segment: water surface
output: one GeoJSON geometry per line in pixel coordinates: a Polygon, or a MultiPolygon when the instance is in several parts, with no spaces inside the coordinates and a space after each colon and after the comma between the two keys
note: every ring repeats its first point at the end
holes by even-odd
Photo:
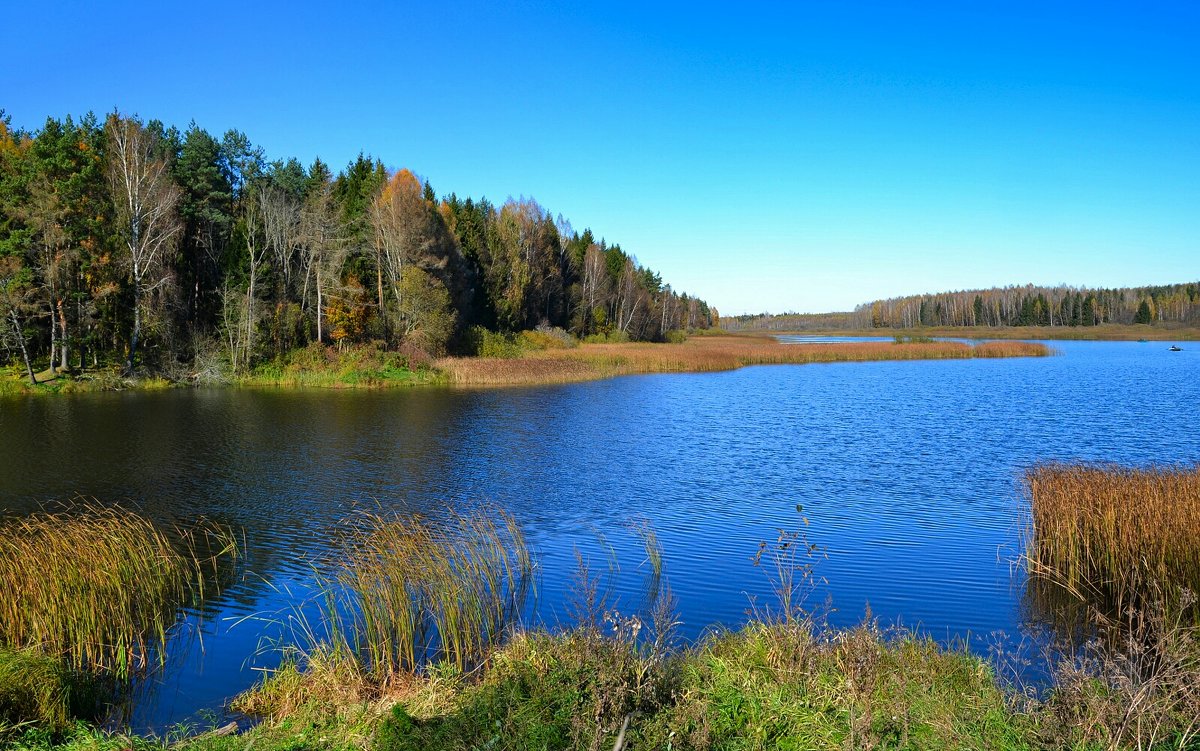
{"type": "Polygon", "coordinates": [[[0,509],[23,514],[49,500],[81,495],[132,503],[168,520],[206,514],[247,530],[246,578],[211,604],[189,647],[137,708],[135,726],[154,730],[192,717],[252,684],[276,656],[262,641],[279,633],[270,622],[304,591],[338,521],[361,505],[436,513],[445,505],[498,504],[518,517],[541,556],[539,617],[551,622],[564,617],[577,546],[604,567],[600,533],[617,550],[626,607],[635,607],[643,557],[629,521],[649,519],[665,548],[667,571],[687,637],[715,625],[735,626],[745,620],[751,601],[770,604],[770,583],[750,562],[759,542],[798,525],[802,504],[809,538],[828,551],[816,570],[826,581],[812,601],[830,600],[833,624],[855,624],[867,611],[946,639],[1021,631],[1025,615],[1017,556],[1024,503],[1019,482],[1022,469],[1043,460],[1191,463],[1200,460],[1200,347],[1170,354],[1167,343],[1053,342],[1062,355],[1053,358],[761,366],[723,373],[635,376],[582,384],[495,390],[421,389],[380,391],[201,390],[68,396],[0,401],[0,509]]]}

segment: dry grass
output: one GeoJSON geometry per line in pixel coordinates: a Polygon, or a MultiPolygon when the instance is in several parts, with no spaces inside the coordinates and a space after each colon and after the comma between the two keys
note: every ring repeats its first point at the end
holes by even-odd
{"type": "Polygon", "coordinates": [[[73,669],[106,673],[124,679],[162,659],[180,605],[202,600],[206,581],[211,581],[219,561],[237,555],[236,539],[229,530],[206,523],[189,529],[163,530],[141,514],[119,508],[105,508],[96,503],[84,503],[56,512],[42,512],[0,523],[0,646],[33,651],[64,659],[73,669]]]}
{"type": "Polygon", "coordinates": [[[512,359],[486,358],[444,358],[435,365],[447,373],[451,383],[462,385],[511,385],[576,382],[632,374],[723,371],[750,365],[941,359],[964,359],[979,357],[1046,356],[1051,351],[1042,344],[1022,342],[990,342],[974,346],[959,342],[898,343],[890,342],[862,342],[815,344],[783,344],[771,337],[733,336],[708,336],[689,339],[679,344],[637,343],[605,344],[584,344],[574,349],[547,350],[512,359]]]}
{"type": "Polygon", "coordinates": [[[1091,639],[1056,665],[1053,690],[1044,705],[1036,708],[1044,744],[1056,748],[1117,749],[1194,749],[1200,734],[1200,629],[1186,619],[1178,607],[1179,595],[1153,585],[1142,599],[1142,608],[1129,608],[1113,619],[1093,610],[1093,626],[1099,637],[1091,639]]]}
{"type": "Polygon", "coordinates": [[[1139,594],[1152,587],[1173,586],[1200,590],[1200,466],[1135,469],[1109,465],[1046,464],[1027,471],[1026,478],[1031,500],[1032,525],[1028,559],[1034,573],[1049,573],[1055,581],[1087,600],[1099,595],[1117,606],[1140,605],[1139,594]]]}

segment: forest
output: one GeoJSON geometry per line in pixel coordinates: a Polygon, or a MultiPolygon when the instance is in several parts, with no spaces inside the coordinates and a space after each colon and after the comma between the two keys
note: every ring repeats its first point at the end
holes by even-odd
{"type": "Polygon", "coordinates": [[[184,379],[201,365],[234,376],[316,342],[339,348],[365,344],[426,357],[449,353],[473,354],[482,333],[544,329],[580,339],[662,341],[673,331],[710,327],[718,315],[703,300],[677,291],[623,249],[572,225],[528,197],[501,203],[437,194],[429,182],[363,153],[338,173],[318,158],[306,167],[296,158],[272,160],[241,131],[229,130],[219,138],[193,123],[185,129],[123,115],[50,118],[35,132],[12,127],[11,117],[0,112],[0,358],[20,365],[29,377],[103,367],[184,379]]]}
{"type": "Polygon", "coordinates": [[[874,301],[857,306],[852,312],[815,314],[745,315],[721,319],[722,326],[732,330],[863,330],[877,328],[902,329],[926,327],[1011,327],[1015,326],[1088,327],[1110,324],[1139,324],[1173,326],[1200,326],[1200,281],[1182,284],[1105,289],[1062,286],[1049,287],[1029,285],[906,296],[874,301]]]}

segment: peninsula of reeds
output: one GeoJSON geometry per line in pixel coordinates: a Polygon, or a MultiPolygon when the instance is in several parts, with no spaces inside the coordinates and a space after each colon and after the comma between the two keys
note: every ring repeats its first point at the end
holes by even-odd
{"type": "Polygon", "coordinates": [[[751,365],[958,359],[1006,357],[1041,357],[1053,353],[1044,344],[1027,342],[985,342],[973,345],[956,341],[889,341],[787,344],[772,337],[706,335],[689,338],[681,343],[584,343],[574,347],[552,347],[534,351],[518,351],[503,357],[442,358],[435,366],[446,373],[450,383],[460,385],[527,385],[593,380],[622,375],[657,373],[705,372],[729,370],[751,365]]]}

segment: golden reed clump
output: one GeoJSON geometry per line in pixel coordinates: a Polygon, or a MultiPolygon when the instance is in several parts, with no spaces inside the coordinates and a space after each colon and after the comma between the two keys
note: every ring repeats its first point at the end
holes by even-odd
{"type": "Polygon", "coordinates": [[[237,556],[236,538],[230,529],[204,522],[187,529],[164,529],[136,512],[87,500],[59,510],[0,520],[0,647],[29,650],[64,659],[73,669],[108,673],[124,679],[162,659],[180,605],[194,604],[203,598],[205,581],[212,581],[218,565],[237,556]]]}
{"type": "Polygon", "coordinates": [[[330,594],[342,600],[332,637],[335,650],[360,656],[367,671],[378,679],[417,670],[425,660],[436,657],[468,670],[479,662],[520,612],[532,581],[533,560],[521,529],[507,512],[488,508],[465,514],[447,510],[438,521],[417,516],[365,514],[352,520],[330,594]]]}
{"type": "Polygon", "coordinates": [[[1045,464],[1030,469],[1025,477],[1031,501],[1032,527],[1028,557],[1033,573],[1046,573],[1076,593],[1101,596],[1118,605],[1138,604],[1140,592],[1166,585],[1200,590],[1200,466],[1128,468],[1113,465],[1045,464]]]}

